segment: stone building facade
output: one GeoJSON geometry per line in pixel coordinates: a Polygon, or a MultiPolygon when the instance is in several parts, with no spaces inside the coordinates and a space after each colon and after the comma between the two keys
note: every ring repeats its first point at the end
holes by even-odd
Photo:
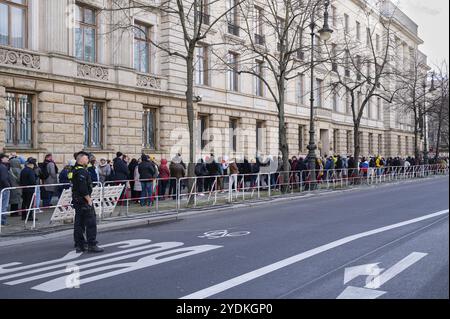
{"type": "MultiPolygon", "coordinates": [[[[176,17],[162,14],[157,10],[135,12],[133,23],[139,26],[139,32],[113,30],[114,21],[121,21],[123,12],[103,10],[111,1],[95,0],[24,0],[18,1],[0,0],[0,16],[9,23],[0,22],[0,149],[42,159],[45,153],[52,152],[57,163],[67,162],[80,149],[92,151],[99,157],[113,158],[117,150],[136,158],[143,152],[170,159],[178,151],[187,159],[188,155],[187,119],[185,102],[186,78],[184,61],[155,48],[145,38],[149,38],[158,43],[167,43],[174,47],[183,45],[176,17]]],[[[262,96],[255,95],[255,82],[251,75],[240,74],[238,90],[231,90],[227,73],[214,68],[215,63],[206,50],[199,59],[204,59],[209,71],[196,71],[197,80],[195,90],[198,99],[195,104],[196,130],[207,141],[198,141],[198,156],[211,152],[221,155],[253,155],[259,152],[278,155],[278,123],[276,107],[264,88],[262,96]],[[206,146],[202,153],[199,146],[206,146]],[[234,128],[235,136],[229,133],[234,128]]],[[[414,155],[411,123],[384,102],[375,115],[362,119],[362,155],[414,155]]],[[[353,148],[351,119],[341,100],[337,108],[332,105],[331,97],[324,97],[323,107],[315,109],[316,136],[321,154],[350,154],[353,148]]],[[[298,98],[298,81],[293,81],[287,89],[286,120],[290,155],[305,155],[307,151],[309,120],[308,98],[298,98]]],[[[417,25],[403,14],[396,21],[396,30],[409,55],[409,49],[416,50],[422,42],[417,35],[417,25]]],[[[358,1],[347,1],[349,7],[341,7],[340,2],[332,2],[334,13],[340,17],[347,11],[353,24],[361,8],[358,1]]],[[[205,41],[206,45],[224,34],[216,30],[205,41]]],[[[143,0],[138,2],[157,5],[158,0],[143,0]]],[[[306,74],[303,86],[308,87],[309,80],[306,74]]]]}

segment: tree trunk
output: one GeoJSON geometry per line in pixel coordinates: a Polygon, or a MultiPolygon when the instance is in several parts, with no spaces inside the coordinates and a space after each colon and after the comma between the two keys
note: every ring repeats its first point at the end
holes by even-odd
{"type": "Polygon", "coordinates": [[[194,131],[194,120],[193,83],[193,70],[194,72],[193,59],[194,51],[189,50],[188,57],[186,61],[187,67],[187,78],[186,101],[187,112],[189,135],[189,155],[188,172],[188,176],[191,177],[195,176],[194,172],[195,170],[195,154],[194,131]]]}
{"type": "Polygon", "coordinates": [[[416,161],[419,159],[420,155],[419,146],[418,148],[419,130],[419,121],[416,114],[417,112],[415,111],[414,117],[415,121],[414,126],[414,152],[416,161]]]}
{"type": "MultiPolygon", "coordinates": [[[[194,131],[194,120],[193,83],[193,76],[194,66],[193,62],[194,56],[194,50],[189,50],[188,55],[186,60],[187,74],[186,104],[188,122],[189,136],[189,159],[187,175],[189,177],[195,177],[195,154],[194,131]]],[[[192,190],[194,183],[194,179],[189,179],[187,185],[189,192],[192,190]]],[[[188,205],[192,205],[194,201],[194,197],[189,195],[190,201],[189,199],[188,205]]],[[[196,192],[196,188],[192,191],[196,192]]]]}
{"type": "Polygon", "coordinates": [[[435,158],[435,162],[438,159],[440,150],[440,142],[442,123],[443,119],[442,118],[442,103],[441,101],[440,113],[439,111],[438,122],[438,128],[436,142],[435,158]]]}
{"type": "Polygon", "coordinates": [[[358,135],[359,135],[359,123],[354,123],[354,153],[353,155],[354,159],[354,163],[355,163],[353,168],[358,168],[358,161],[360,154],[360,147],[358,135]]]}
{"type": "MultiPolygon", "coordinates": [[[[289,183],[289,150],[287,141],[285,120],[284,103],[285,103],[284,98],[284,87],[285,85],[284,80],[284,76],[280,77],[279,90],[279,104],[277,105],[279,112],[279,146],[282,156],[283,166],[282,170],[287,173],[282,174],[283,183],[289,183]]],[[[281,187],[282,191],[285,192],[288,190],[287,184],[283,186],[285,187],[281,187]]]]}

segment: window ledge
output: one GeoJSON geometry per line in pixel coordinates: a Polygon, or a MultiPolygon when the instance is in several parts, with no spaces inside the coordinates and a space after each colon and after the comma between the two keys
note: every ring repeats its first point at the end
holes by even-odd
{"type": "Polygon", "coordinates": [[[4,148],[4,152],[30,152],[35,153],[48,152],[48,150],[47,149],[39,148],[28,147],[10,146],[6,145],[4,148]]]}
{"type": "Polygon", "coordinates": [[[142,151],[143,153],[147,154],[151,153],[149,154],[163,154],[165,153],[161,150],[157,150],[153,149],[143,148],[142,151]]]}

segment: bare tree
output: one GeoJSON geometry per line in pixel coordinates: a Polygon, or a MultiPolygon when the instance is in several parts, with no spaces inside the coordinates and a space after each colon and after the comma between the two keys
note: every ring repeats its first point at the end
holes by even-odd
{"type": "Polygon", "coordinates": [[[435,161],[438,159],[441,148],[446,146],[448,152],[449,126],[449,83],[448,66],[446,62],[444,62],[438,67],[435,79],[435,86],[436,90],[432,102],[432,107],[430,119],[436,128],[435,135],[435,161]]]}
{"type": "Polygon", "coordinates": [[[396,80],[399,84],[400,90],[394,100],[396,111],[406,115],[411,114],[413,115],[414,127],[414,150],[415,158],[419,159],[421,155],[419,145],[421,135],[423,136],[424,126],[423,128],[424,118],[429,115],[432,108],[432,103],[426,103],[426,98],[429,93],[427,72],[429,67],[427,65],[426,56],[419,51],[415,50],[410,62],[409,69],[407,68],[396,80]]]}
{"type": "MultiPolygon", "coordinates": [[[[398,75],[398,71],[391,61],[395,61],[396,43],[393,28],[393,13],[388,13],[378,8],[369,7],[366,2],[360,11],[365,20],[365,25],[367,36],[365,40],[359,39],[357,33],[345,26],[343,39],[335,41],[334,48],[326,47],[331,61],[333,73],[331,83],[333,87],[343,88],[348,96],[348,106],[351,111],[353,123],[354,150],[355,166],[357,165],[361,147],[359,137],[361,122],[365,109],[373,98],[380,98],[388,103],[392,102],[399,88],[392,85],[398,75]],[[340,70],[344,68],[344,74],[341,74],[340,70]]],[[[379,6],[384,3],[380,1],[379,6]]]]}
{"type": "Polygon", "coordinates": [[[155,12],[172,19],[171,28],[174,28],[180,32],[183,41],[183,45],[174,45],[168,41],[157,42],[152,37],[147,37],[147,41],[160,50],[166,53],[169,57],[174,56],[180,58],[185,62],[186,72],[186,108],[188,121],[189,137],[189,159],[188,176],[194,176],[195,156],[195,152],[194,129],[195,125],[194,110],[194,80],[195,56],[195,50],[208,36],[216,25],[224,21],[224,17],[244,0],[235,1],[233,5],[225,8],[223,0],[163,0],[158,4],[141,4],[137,2],[129,0],[112,0],[113,5],[110,11],[122,11],[122,19],[119,21],[113,21],[112,27],[112,31],[123,30],[138,30],[143,31],[140,26],[135,24],[134,19],[135,15],[145,12],[155,12]],[[209,12],[214,12],[214,15],[210,15],[209,12]]]}
{"type": "MultiPolygon", "coordinates": [[[[315,0],[304,1],[300,0],[262,0],[253,2],[249,1],[244,2],[239,5],[239,12],[241,20],[241,29],[244,35],[243,43],[234,45],[234,50],[240,53],[240,62],[238,74],[250,74],[258,81],[255,94],[263,97],[264,87],[273,99],[278,111],[278,143],[283,162],[283,171],[289,171],[289,146],[288,148],[285,108],[287,87],[289,82],[297,77],[300,71],[305,71],[309,66],[303,56],[306,49],[306,44],[303,40],[303,34],[310,20],[313,6],[321,1],[315,0]]],[[[226,58],[218,57],[227,65],[226,58]]]]}

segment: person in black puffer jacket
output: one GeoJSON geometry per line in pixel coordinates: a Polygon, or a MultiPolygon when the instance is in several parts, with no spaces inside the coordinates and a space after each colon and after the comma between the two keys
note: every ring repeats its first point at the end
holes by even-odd
{"type": "Polygon", "coordinates": [[[120,152],[117,152],[116,155],[117,157],[113,160],[113,164],[115,175],[115,180],[118,181],[122,181],[127,180],[129,175],[129,171],[126,163],[123,159],[124,155],[120,152]]]}
{"type": "Polygon", "coordinates": [[[151,206],[151,199],[153,187],[153,181],[149,179],[154,178],[155,173],[155,169],[153,165],[150,161],[148,155],[142,154],[141,158],[142,162],[138,166],[139,175],[140,177],[142,190],[141,195],[141,201],[140,199],[141,206],[145,206],[146,202],[148,206],[151,206]]]}

